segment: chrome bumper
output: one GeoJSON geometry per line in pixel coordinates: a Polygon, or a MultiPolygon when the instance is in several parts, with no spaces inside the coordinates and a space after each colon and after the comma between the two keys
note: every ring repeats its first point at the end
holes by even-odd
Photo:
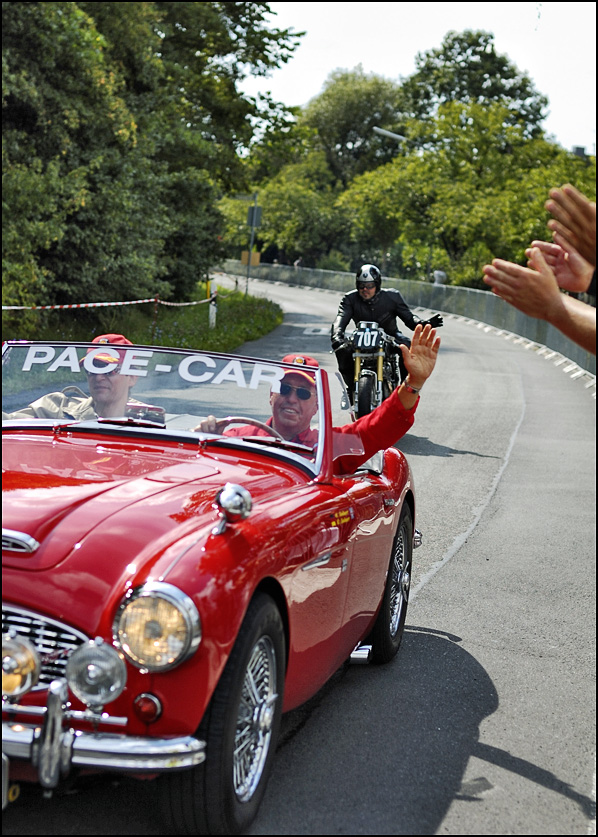
{"type": "MultiPolygon", "coordinates": [[[[56,788],[62,776],[66,776],[72,767],[120,772],[157,773],[186,769],[205,761],[205,742],[190,736],[163,739],[114,733],[85,732],[69,728],[66,723],[70,714],[66,707],[66,682],[57,680],[50,685],[47,705],[41,724],[27,724],[2,721],[2,757],[25,760],[37,768],[40,786],[49,789],[56,788]]],[[[5,798],[4,773],[3,768],[3,807],[5,798]]],[[[26,713],[27,707],[18,707],[26,713]]]]}

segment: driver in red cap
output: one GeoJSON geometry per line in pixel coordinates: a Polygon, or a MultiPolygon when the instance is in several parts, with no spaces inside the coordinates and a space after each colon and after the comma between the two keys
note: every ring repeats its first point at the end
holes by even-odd
{"type": "MultiPolygon", "coordinates": [[[[401,350],[408,375],[383,403],[370,413],[360,418],[356,422],[333,428],[334,433],[360,436],[365,451],[356,457],[340,457],[334,467],[350,470],[369,458],[377,451],[394,445],[413,426],[420,390],[434,369],[441,341],[432,326],[417,324],[410,346],[403,346],[401,350]]],[[[272,391],[269,397],[273,415],[266,423],[287,440],[313,447],[317,444],[318,432],[310,428],[310,422],[317,409],[315,377],[310,368],[318,367],[318,361],[306,355],[287,355],[281,360],[298,366],[296,370],[286,369],[280,384],[280,391],[272,391]]],[[[244,425],[222,431],[224,436],[266,436],[268,431],[251,425],[244,425]]],[[[218,420],[213,416],[208,416],[194,430],[206,432],[218,432],[218,420]]]]}
{"type": "Polygon", "coordinates": [[[39,418],[70,418],[74,420],[92,420],[98,417],[122,417],[126,415],[130,391],[136,380],[135,376],[115,374],[124,357],[124,352],[115,347],[120,345],[129,346],[133,344],[121,334],[106,334],[95,337],[92,344],[106,344],[106,348],[101,350],[90,348],[86,355],[93,353],[94,357],[89,366],[98,371],[107,365],[117,364],[113,369],[102,374],[94,374],[87,369],[90,397],[76,387],[69,387],[63,392],[53,392],[43,396],[22,409],[3,417],[12,419],[32,417],[39,418]]]}
{"type": "MultiPolygon", "coordinates": [[[[272,415],[266,423],[287,441],[294,442],[312,447],[318,442],[318,432],[310,427],[311,420],[317,410],[315,375],[308,370],[319,367],[318,361],[306,355],[291,354],[282,358],[282,362],[297,365],[297,370],[285,369],[278,391],[272,390],[270,394],[270,403],[272,415]]],[[[268,436],[267,431],[249,425],[227,428],[222,434],[226,436],[250,436],[255,435],[268,436]]],[[[217,419],[213,416],[208,416],[194,430],[205,432],[217,432],[217,419]]]]}

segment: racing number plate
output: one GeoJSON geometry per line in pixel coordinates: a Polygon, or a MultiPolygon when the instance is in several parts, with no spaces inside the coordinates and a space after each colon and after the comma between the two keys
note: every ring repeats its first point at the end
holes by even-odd
{"type": "Polygon", "coordinates": [[[377,328],[372,328],[372,324],[366,323],[360,323],[353,335],[353,344],[355,348],[361,351],[371,351],[379,349],[382,339],[382,332],[377,328]]]}

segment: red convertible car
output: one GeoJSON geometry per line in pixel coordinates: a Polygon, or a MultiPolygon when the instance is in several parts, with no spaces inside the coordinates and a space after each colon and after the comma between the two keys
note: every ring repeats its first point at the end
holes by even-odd
{"type": "Polygon", "coordinates": [[[12,783],[35,782],[49,794],[70,774],[108,771],[155,779],[166,830],[176,833],[233,834],[245,830],[256,815],[272,765],[282,715],[312,697],[347,659],[390,662],[401,644],[407,610],[413,547],[418,545],[413,480],[406,458],[392,447],[366,459],[341,379],[313,366],[300,372],[296,363],[186,350],[116,344],[10,341],[3,345],[3,546],[3,807],[12,783]],[[292,442],[273,428],[272,401],[285,392],[313,405],[310,430],[292,442]]]}

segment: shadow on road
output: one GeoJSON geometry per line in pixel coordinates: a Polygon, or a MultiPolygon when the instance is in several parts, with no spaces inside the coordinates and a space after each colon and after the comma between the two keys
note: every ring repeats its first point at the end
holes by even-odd
{"type": "MultiPolygon", "coordinates": [[[[587,817],[593,816],[594,803],[549,772],[496,747],[479,742],[479,725],[498,708],[499,697],[484,668],[460,646],[460,638],[428,628],[408,626],[399,656],[388,666],[344,666],[310,703],[286,715],[273,773],[259,816],[248,834],[436,834],[453,799],[479,801],[493,786],[483,774],[464,784],[464,771],[472,755],[575,801],[587,817]]],[[[163,834],[152,781],[142,782],[105,776],[83,777],[47,800],[38,788],[22,785],[19,798],[9,805],[3,816],[3,834],[163,834]]]]}
{"type": "Polygon", "coordinates": [[[483,774],[465,783],[462,776],[472,755],[575,801],[586,816],[592,817],[596,804],[549,772],[506,751],[479,742],[479,728],[482,721],[497,710],[500,699],[490,678],[476,660],[460,646],[460,638],[428,628],[409,626],[397,659],[390,666],[345,666],[311,703],[286,716],[286,739],[282,739],[273,776],[261,811],[249,834],[442,834],[442,822],[453,799],[477,802],[494,786],[483,774]],[[288,733],[295,721],[299,734],[288,733]]]}
{"type": "Polygon", "coordinates": [[[429,440],[427,437],[421,437],[408,433],[395,444],[395,447],[407,455],[407,454],[426,456],[449,457],[457,455],[469,455],[480,458],[485,458],[500,459],[499,456],[481,454],[475,451],[455,449],[447,446],[441,445],[429,440]]]}

